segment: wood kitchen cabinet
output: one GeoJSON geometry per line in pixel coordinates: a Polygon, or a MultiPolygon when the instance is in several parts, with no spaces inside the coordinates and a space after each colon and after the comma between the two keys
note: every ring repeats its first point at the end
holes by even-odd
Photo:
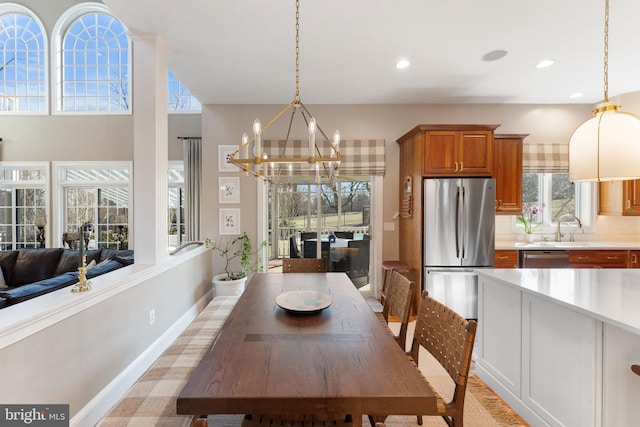
{"type": "Polygon", "coordinates": [[[423,176],[446,176],[457,175],[492,176],[493,164],[492,132],[480,130],[474,131],[462,131],[445,130],[441,131],[426,131],[424,142],[425,146],[423,162],[423,176]]]}
{"type": "Polygon", "coordinates": [[[523,154],[523,140],[529,134],[494,134],[494,171],[493,175],[496,181],[496,214],[509,215],[519,215],[522,211],[522,176],[523,154]]]}
{"type": "Polygon", "coordinates": [[[640,179],[635,180],[628,180],[623,182],[623,202],[622,215],[635,216],[640,214],[640,179]]]}
{"type": "Polygon", "coordinates": [[[614,181],[599,182],[599,214],[606,215],[640,216],[640,179],[636,180],[614,181]]]}
{"type": "Polygon", "coordinates": [[[569,253],[569,268],[627,268],[627,251],[623,250],[571,250],[569,253]]]}
{"type": "Polygon", "coordinates": [[[518,250],[495,250],[494,261],[494,268],[518,268],[518,250]]]}
{"type": "Polygon", "coordinates": [[[633,250],[629,252],[629,256],[628,261],[629,261],[628,268],[640,268],[640,251],[634,250],[633,250]]]}
{"type": "Polygon", "coordinates": [[[446,176],[493,176],[493,131],[500,125],[418,125],[404,135],[397,141],[402,147],[405,143],[421,145],[422,177],[446,176]]]}

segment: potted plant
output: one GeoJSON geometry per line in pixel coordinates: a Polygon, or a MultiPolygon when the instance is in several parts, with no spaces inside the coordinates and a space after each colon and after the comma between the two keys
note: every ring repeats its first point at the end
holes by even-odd
{"type": "Polygon", "coordinates": [[[262,259],[259,252],[268,244],[265,240],[254,251],[252,241],[244,231],[240,236],[220,239],[216,242],[209,238],[206,239],[206,246],[211,248],[221,257],[225,259],[225,272],[215,275],[213,279],[214,288],[216,296],[227,295],[240,295],[243,291],[247,278],[247,274],[258,271],[262,271],[262,259]]]}
{"type": "Polygon", "coordinates": [[[517,216],[517,219],[521,224],[522,222],[525,233],[525,241],[529,243],[533,242],[533,234],[541,225],[534,222],[540,210],[539,206],[533,205],[529,206],[523,205],[522,215],[517,216]]]}

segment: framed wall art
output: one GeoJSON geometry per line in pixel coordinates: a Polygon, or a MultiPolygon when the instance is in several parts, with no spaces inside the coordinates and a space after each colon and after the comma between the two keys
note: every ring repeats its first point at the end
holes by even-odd
{"type": "Polygon", "coordinates": [[[219,165],[218,172],[236,172],[240,170],[239,168],[234,165],[227,162],[229,156],[240,147],[237,145],[219,145],[218,148],[218,161],[219,165]]]}
{"type": "Polygon", "coordinates": [[[239,177],[219,177],[219,204],[227,204],[240,203],[240,187],[239,189],[240,182],[239,177]]]}
{"type": "Polygon", "coordinates": [[[232,209],[221,208],[219,211],[219,235],[240,235],[240,208],[232,209]]]}

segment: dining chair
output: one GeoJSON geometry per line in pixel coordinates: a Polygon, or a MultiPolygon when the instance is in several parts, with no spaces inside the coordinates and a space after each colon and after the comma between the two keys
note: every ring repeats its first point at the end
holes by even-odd
{"type": "MultiPolygon", "coordinates": [[[[418,367],[418,356],[420,347],[426,349],[445,369],[455,384],[455,388],[452,399],[448,402],[443,399],[443,405],[437,405],[437,412],[421,414],[431,416],[441,416],[450,427],[463,427],[463,413],[465,397],[477,324],[476,320],[467,320],[443,304],[428,296],[427,291],[423,291],[417,315],[415,330],[409,355],[418,367]]],[[[422,426],[422,416],[418,414],[418,424],[422,426]]],[[[435,395],[440,395],[434,389],[435,395]]]]}
{"type": "MultiPolygon", "coordinates": [[[[317,246],[317,241],[313,240],[305,240],[303,247],[303,258],[316,258],[317,256],[316,250],[317,246]]],[[[330,246],[330,242],[326,241],[321,243],[321,255],[324,259],[324,257],[329,258],[330,246]]]]}
{"type": "Polygon", "coordinates": [[[335,238],[353,239],[354,237],[354,232],[350,231],[334,231],[333,234],[337,237],[335,238]]]}
{"type": "Polygon", "coordinates": [[[350,279],[365,278],[365,283],[368,283],[369,269],[369,257],[370,241],[366,240],[350,240],[347,244],[349,248],[357,249],[356,255],[352,258],[349,275],[350,279]]]}
{"type": "Polygon", "coordinates": [[[300,232],[301,237],[301,241],[303,241],[303,242],[309,239],[312,239],[317,238],[317,232],[300,232]]]}
{"type": "Polygon", "coordinates": [[[400,330],[398,335],[395,335],[390,328],[386,328],[391,332],[403,351],[405,351],[407,338],[407,334],[415,285],[415,283],[396,271],[391,271],[387,286],[387,292],[382,312],[377,312],[376,314],[384,324],[388,326],[390,314],[394,314],[400,318],[400,330]]]}
{"type": "Polygon", "coordinates": [[[301,258],[301,254],[299,249],[298,247],[297,240],[295,235],[291,235],[289,239],[290,247],[290,258],[301,258]]]}
{"type": "Polygon", "coordinates": [[[326,258],[283,258],[283,273],[304,272],[327,272],[327,262],[326,258]]]}

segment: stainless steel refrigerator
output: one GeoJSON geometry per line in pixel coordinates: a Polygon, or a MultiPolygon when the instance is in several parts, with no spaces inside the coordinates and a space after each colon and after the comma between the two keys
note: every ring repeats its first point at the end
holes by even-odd
{"type": "Polygon", "coordinates": [[[429,292],[430,296],[446,305],[467,319],[477,319],[477,276],[472,270],[477,267],[492,267],[494,262],[495,242],[495,180],[490,178],[435,178],[424,180],[424,226],[423,230],[424,248],[423,260],[424,270],[424,288],[429,292]]]}

